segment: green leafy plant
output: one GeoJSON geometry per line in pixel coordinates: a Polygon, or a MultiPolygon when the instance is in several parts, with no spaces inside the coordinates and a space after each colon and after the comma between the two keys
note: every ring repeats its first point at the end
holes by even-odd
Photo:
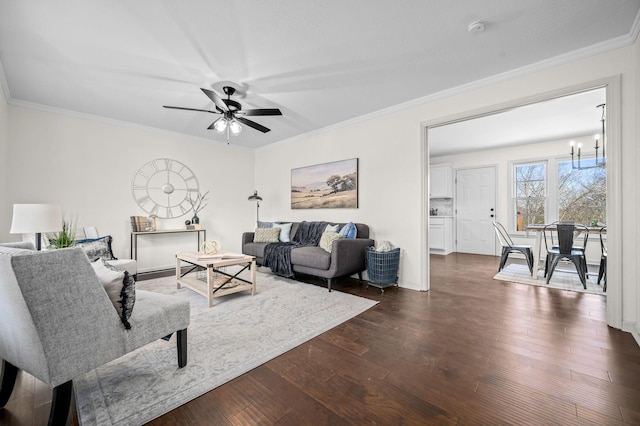
{"type": "Polygon", "coordinates": [[[55,249],[70,247],[75,246],[76,234],[76,230],[75,226],[71,223],[63,220],[63,226],[62,230],[56,234],[54,238],[49,239],[50,248],[55,249]]]}

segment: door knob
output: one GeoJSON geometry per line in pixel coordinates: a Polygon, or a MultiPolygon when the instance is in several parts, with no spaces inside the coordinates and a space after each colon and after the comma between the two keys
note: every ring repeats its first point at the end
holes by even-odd
{"type": "Polygon", "coordinates": [[[495,216],[492,214],[489,216],[493,218],[495,216]]]}
{"type": "Polygon", "coordinates": [[[494,208],[491,208],[490,211],[494,211],[494,208]]]}

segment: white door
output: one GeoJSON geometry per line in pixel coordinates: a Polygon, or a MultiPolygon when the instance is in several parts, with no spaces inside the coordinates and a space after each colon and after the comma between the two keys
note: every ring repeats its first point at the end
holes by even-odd
{"type": "Polygon", "coordinates": [[[457,204],[456,225],[456,240],[457,244],[456,251],[467,253],[491,255],[495,255],[495,237],[492,222],[495,217],[496,193],[496,170],[494,166],[460,170],[456,171],[456,200],[457,204]]]}

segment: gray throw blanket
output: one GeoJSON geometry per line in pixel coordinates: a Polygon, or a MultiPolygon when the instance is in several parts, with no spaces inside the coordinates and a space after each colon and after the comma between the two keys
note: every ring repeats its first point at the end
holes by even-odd
{"type": "Polygon", "coordinates": [[[328,222],[309,222],[303,221],[298,226],[296,233],[291,242],[280,242],[267,244],[264,251],[263,266],[269,267],[276,274],[289,278],[294,276],[291,261],[291,249],[304,246],[317,246],[324,231],[325,231],[328,222]]]}

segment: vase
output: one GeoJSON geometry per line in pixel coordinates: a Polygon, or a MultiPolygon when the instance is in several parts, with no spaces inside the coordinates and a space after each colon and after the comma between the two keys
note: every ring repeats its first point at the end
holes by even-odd
{"type": "Polygon", "coordinates": [[[199,224],[199,217],[196,215],[194,215],[191,221],[192,224],[199,224]]]}

